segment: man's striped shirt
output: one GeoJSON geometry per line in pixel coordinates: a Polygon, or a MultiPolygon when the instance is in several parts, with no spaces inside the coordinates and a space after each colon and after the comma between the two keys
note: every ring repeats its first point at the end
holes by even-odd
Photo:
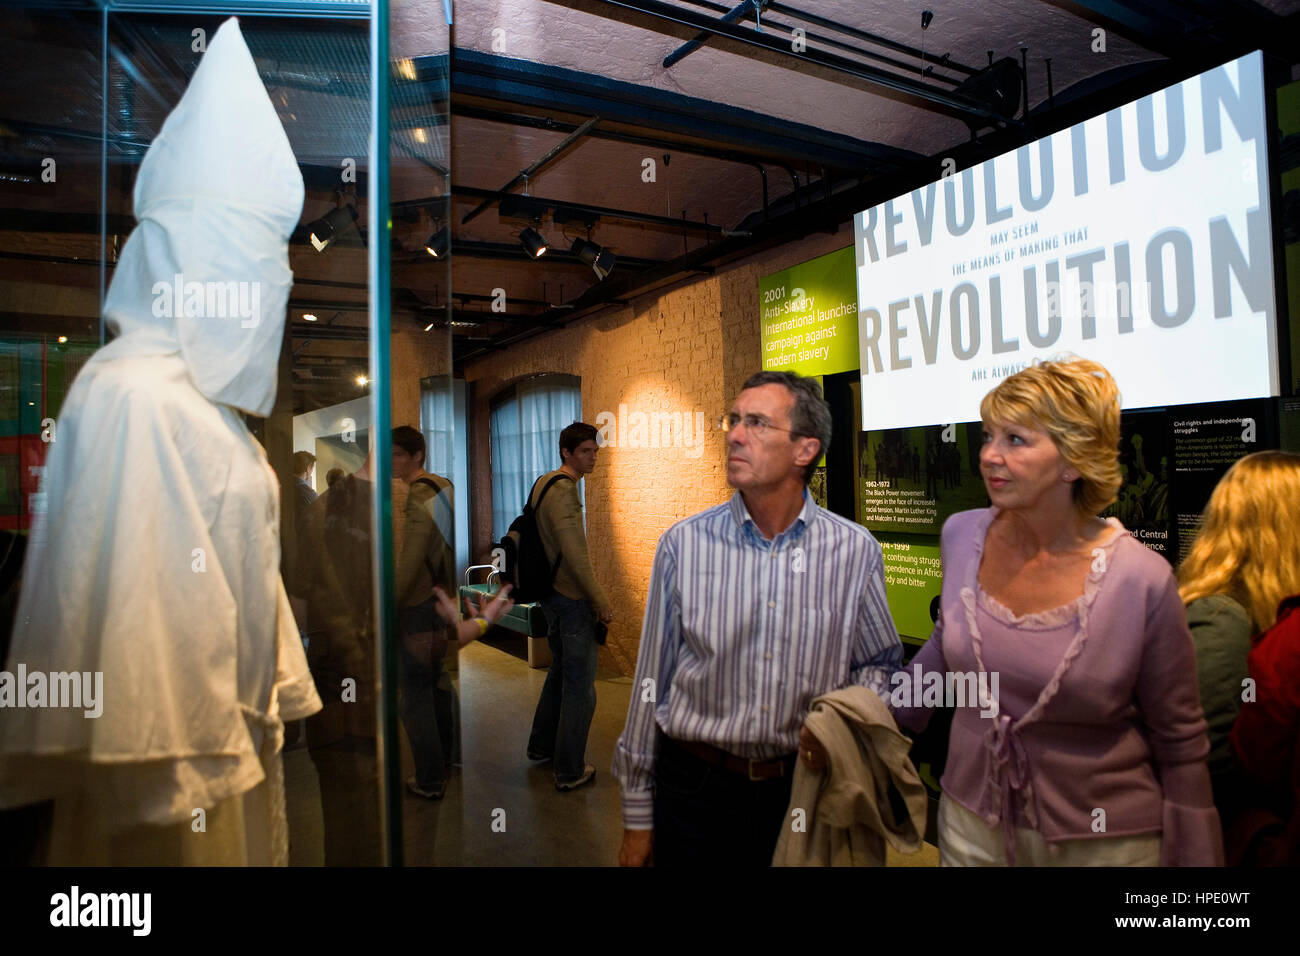
{"type": "Polygon", "coordinates": [[[805,505],[792,525],[769,542],[761,535],[737,491],[730,501],[674,524],[660,539],[652,569],[635,680],[627,722],[616,749],[613,770],[622,785],[625,827],[642,830],[652,826],[652,790],[656,723],[675,740],[701,741],[746,758],[769,758],[794,752],[812,699],[852,683],[870,687],[887,701],[892,673],[902,664],[902,647],[887,606],[881,546],[866,529],[819,507],[805,491],[805,505]]]}

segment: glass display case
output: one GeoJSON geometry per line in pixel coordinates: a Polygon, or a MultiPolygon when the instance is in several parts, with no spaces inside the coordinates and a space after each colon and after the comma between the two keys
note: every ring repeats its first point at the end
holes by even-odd
{"type": "MultiPolygon", "coordinates": [[[[235,598],[235,615],[266,613],[301,646],[321,708],[250,732],[265,751],[282,732],[283,801],[290,864],[401,864],[404,809],[432,806],[404,795],[418,768],[429,779],[430,746],[448,767],[458,759],[454,648],[440,662],[396,593],[410,496],[419,499],[447,553],[446,565],[420,573],[455,588],[457,437],[451,372],[449,198],[449,5],[334,2],[36,3],[0,8],[0,35],[11,78],[0,93],[0,180],[6,208],[0,222],[0,650],[13,674],[43,619],[17,615],[32,581],[21,576],[24,558],[49,529],[46,574],[80,573],[54,550],[60,526],[82,520],[97,580],[107,584],[81,612],[96,640],[175,655],[155,675],[195,671],[212,663],[209,622],[225,610],[186,598],[195,569],[166,564],[171,524],[147,516],[170,513],[135,496],[77,427],[89,420],[78,398],[64,407],[78,370],[127,327],[105,319],[105,301],[143,278],[124,252],[143,220],[159,219],[137,184],[146,157],[231,16],[303,181],[301,212],[286,241],[292,283],[281,313],[261,317],[284,325],[254,356],[274,379],[274,400],[264,416],[214,399],[211,406],[256,438],[276,479],[278,564],[287,602],[265,613],[235,598]],[[99,473],[96,501],[77,516],[48,465],[99,473]],[[185,607],[186,614],[142,615],[134,637],[108,636],[97,624],[112,608],[185,607]],[[424,447],[422,484],[404,450],[395,469],[392,434],[400,425],[424,447]],[[118,555],[132,555],[158,575],[104,570],[118,555]],[[431,743],[427,731],[434,706],[443,723],[431,743]],[[423,753],[415,762],[402,708],[423,753]]],[[[172,232],[175,245],[248,252],[244,228],[260,228],[267,191],[260,142],[223,141],[202,128],[215,108],[194,95],[187,118],[203,148],[179,159],[176,179],[199,198],[222,191],[231,235],[198,215],[172,232]]],[[[9,804],[0,814],[6,858],[13,862],[119,862],[139,856],[126,845],[143,831],[123,829],[106,859],[59,854],[61,807],[82,784],[73,778],[99,758],[42,724],[33,732],[65,753],[41,801],[9,804]]],[[[104,715],[163,713],[168,681],[107,674],[104,715]]],[[[172,351],[190,357],[190,342],[166,314],[169,301],[183,312],[189,291],[178,273],[175,290],[151,288],[153,325],[181,341],[172,351]]],[[[96,429],[114,430],[145,471],[156,452],[110,408],[98,409],[96,429]]],[[[276,656],[234,637],[232,668],[275,668],[276,656]]],[[[213,454],[213,472],[194,484],[196,507],[230,492],[213,454]]],[[[13,775],[31,741],[15,730],[4,740],[5,773],[13,775]]],[[[114,751],[113,760],[143,766],[159,756],[140,740],[114,751]]],[[[153,821],[195,832],[200,815],[174,805],[153,821]]],[[[192,699],[181,711],[198,723],[227,719],[192,699]]],[[[268,558],[250,540],[241,554],[244,575],[268,558]]],[[[214,535],[230,517],[215,507],[203,515],[214,535]]],[[[59,591],[60,613],[73,613],[77,595],[59,591]]],[[[168,415],[170,395],[156,390],[148,401],[168,415]]],[[[233,351],[222,368],[237,378],[239,358],[233,351]]],[[[210,391],[191,362],[190,375],[206,398],[210,391]]],[[[229,107],[257,115],[252,97],[229,107]]],[[[183,429],[166,440],[186,454],[183,429]]],[[[427,848],[435,827],[417,820],[427,848]]],[[[227,730],[240,740],[245,728],[237,719],[227,730]]]]}

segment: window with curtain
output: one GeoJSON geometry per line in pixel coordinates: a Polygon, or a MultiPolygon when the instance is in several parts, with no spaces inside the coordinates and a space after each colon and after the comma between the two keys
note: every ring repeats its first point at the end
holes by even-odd
{"type": "Polygon", "coordinates": [[[465,422],[465,383],[463,379],[449,380],[443,377],[435,376],[421,380],[421,408],[420,427],[426,441],[426,470],[450,479],[453,488],[446,501],[453,510],[451,517],[444,515],[438,519],[447,540],[453,544],[458,576],[469,563],[468,511],[468,459],[465,422]]]}
{"type": "Polygon", "coordinates": [[[493,539],[506,535],[510,524],[521,511],[534,482],[539,476],[561,465],[558,444],[560,432],[568,425],[581,419],[580,378],[571,375],[547,374],[524,380],[505,389],[492,400],[490,408],[490,440],[493,498],[493,539]]]}
{"type": "Polygon", "coordinates": [[[455,470],[454,452],[455,426],[455,413],[453,395],[446,379],[434,377],[421,380],[421,430],[426,441],[427,451],[424,467],[429,472],[451,478],[455,470]]]}

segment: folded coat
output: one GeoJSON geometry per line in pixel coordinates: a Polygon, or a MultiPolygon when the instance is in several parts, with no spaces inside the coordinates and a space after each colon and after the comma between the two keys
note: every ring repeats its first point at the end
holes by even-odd
{"type": "Polygon", "coordinates": [[[898,729],[886,703],[870,689],[852,685],[814,699],[805,726],[828,752],[827,768],[818,774],[807,769],[802,760],[797,763],[786,821],[773,858],[774,866],[884,866],[887,842],[899,851],[916,853],[921,847],[927,813],[927,796],[923,785],[908,756],[910,742],[898,729]]]}

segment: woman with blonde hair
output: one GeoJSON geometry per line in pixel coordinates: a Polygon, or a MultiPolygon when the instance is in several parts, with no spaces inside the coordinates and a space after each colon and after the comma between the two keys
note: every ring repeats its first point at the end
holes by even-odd
{"type": "Polygon", "coordinates": [[[956,694],[938,824],[941,862],[946,865],[1221,865],[1224,851],[1205,761],[1208,744],[1196,691],[1194,650],[1169,564],[1133,539],[1117,520],[1097,517],[1115,499],[1121,481],[1118,457],[1120,406],[1118,387],[1105,368],[1086,359],[1039,362],[1003,380],[981,403],[984,437],[979,466],[993,507],[954,514],[943,526],[941,611],[934,633],[908,670],[895,674],[895,713],[901,725],[920,730],[931,712],[897,684],[901,677],[931,686],[938,671],[945,687],[978,687],[977,693],[956,694]]]}
{"type": "Polygon", "coordinates": [[[1184,603],[1196,651],[1199,695],[1209,727],[1210,750],[1209,765],[1216,803],[1226,825],[1235,814],[1240,795],[1228,736],[1241,708],[1252,638],[1274,626],[1281,600],[1300,592],[1300,456],[1280,451],[1262,451],[1240,458],[1222,477],[1205,508],[1201,529],[1179,570],[1180,596],[1184,603]]]}

